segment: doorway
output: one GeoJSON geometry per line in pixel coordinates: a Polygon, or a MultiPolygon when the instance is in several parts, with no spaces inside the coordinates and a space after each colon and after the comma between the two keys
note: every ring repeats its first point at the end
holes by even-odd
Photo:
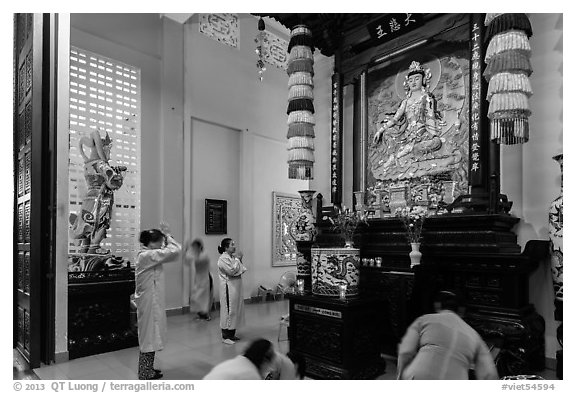
{"type": "MultiPolygon", "coordinates": [[[[188,141],[190,147],[189,168],[184,169],[190,180],[190,188],[185,202],[189,207],[188,224],[188,232],[190,239],[201,238],[204,242],[204,247],[210,258],[212,275],[217,282],[217,271],[216,262],[219,256],[218,247],[222,239],[228,237],[235,239],[237,243],[240,236],[240,220],[241,148],[241,130],[196,118],[192,118],[188,141]],[[212,199],[225,200],[227,205],[226,234],[205,234],[205,199],[212,199]]],[[[215,281],[214,296],[218,299],[218,285],[215,281]]],[[[189,287],[192,288],[192,276],[189,287]]]]}

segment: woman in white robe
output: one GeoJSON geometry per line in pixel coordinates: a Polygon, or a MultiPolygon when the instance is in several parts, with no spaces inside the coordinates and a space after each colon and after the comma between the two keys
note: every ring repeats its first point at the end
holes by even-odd
{"type": "Polygon", "coordinates": [[[193,277],[191,303],[191,310],[196,311],[199,319],[209,321],[211,320],[210,312],[213,302],[213,279],[210,270],[210,259],[208,255],[204,250],[203,242],[199,239],[196,239],[186,246],[186,258],[188,262],[193,262],[194,272],[193,277]]]}
{"type": "Polygon", "coordinates": [[[155,352],[163,349],[166,338],[167,327],[165,299],[165,288],[163,267],[164,263],[176,261],[181,251],[181,245],[173,239],[165,227],[164,233],[157,229],[142,231],[140,235],[140,240],[142,247],[137,256],[135,267],[135,279],[136,283],[135,300],[137,307],[138,336],[140,353],[139,357],[138,374],[138,379],[157,379],[163,376],[160,371],[153,368],[155,352]]]}
{"type": "Polygon", "coordinates": [[[240,339],[235,334],[237,328],[243,326],[244,322],[244,304],[242,284],[242,275],[247,269],[242,263],[242,253],[236,254],[236,246],[234,241],[229,238],[224,238],[221,243],[218,250],[221,255],[218,261],[218,270],[220,282],[220,325],[222,332],[222,339],[224,344],[233,344],[240,339]]]}
{"type": "Polygon", "coordinates": [[[397,367],[398,379],[414,380],[464,380],[469,378],[469,370],[474,369],[477,379],[499,379],[493,358],[487,346],[482,338],[476,331],[457,315],[458,304],[457,297],[453,292],[441,291],[436,295],[434,302],[436,313],[422,315],[412,323],[403,337],[398,349],[398,362],[397,367]]]}
{"type": "Polygon", "coordinates": [[[233,358],[225,361],[215,366],[203,379],[206,380],[261,380],[264,376],[268,375],[274,362],[276,353],[271,342],[265,339],[257,339],[248,345],[244,353],[233,358]]]}

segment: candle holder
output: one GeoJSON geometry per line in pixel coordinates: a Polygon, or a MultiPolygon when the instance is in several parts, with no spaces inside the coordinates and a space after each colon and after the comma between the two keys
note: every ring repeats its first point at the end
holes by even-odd
{"type": "Polygon", "coordinates": [[[346,300],[346,298],[347,284],[345,283],[339,285],[339,296],[340,300],[346,300]]]}
{"type": "Polygon", "coordinates": [[[303,295],[304,293],[304,280],[302,279],[297,279],[296,283],[297,285],[297,290],[298,294],[303,295]]]}

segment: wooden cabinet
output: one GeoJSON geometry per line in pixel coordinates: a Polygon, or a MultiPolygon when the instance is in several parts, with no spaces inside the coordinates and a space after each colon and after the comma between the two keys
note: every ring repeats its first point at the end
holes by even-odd
{"type": "Polygon", "coordinates": [[[134,271],[130,269],[118,269],[120,270],[85,272],[69,272],[68,301],[68,341],[69,359],[71,359],[128,348],[138,345],[137,328],[134,323],[130,305],[130,297],[134,292],[135,286],[134,271]]]}
{"type": "Polygon", "coordinates": [[[307,359],[307,376],[316,379],[372,379],[385,372],[385,361],[381,358],[379,346],[381,330],[380,328],[383,320],[381,302],[375,299],[351,299],[344,301],[338,299],[307,295],[290,295],[290,325],[289,334],[291,351],[300,353],[307,359]]]}

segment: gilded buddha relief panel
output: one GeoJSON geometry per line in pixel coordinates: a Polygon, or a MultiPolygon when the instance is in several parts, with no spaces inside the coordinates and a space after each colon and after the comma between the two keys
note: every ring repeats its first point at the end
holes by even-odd
{"type": "Polygon", "coordinates": [[[452,43],[446,46],[436,45],[432,48],[425,45],[402,56],[368,70],[366,81],[367,124],[365,172],[367,204],[375,206],[377,200],[388,208],[390,190],[407,187],[409,200],[436,209],[439,203],[449,204],[459,195],[468,191],[469,94],[470,58],[468,44],[465,40],[458,44],[452,43]]]}

